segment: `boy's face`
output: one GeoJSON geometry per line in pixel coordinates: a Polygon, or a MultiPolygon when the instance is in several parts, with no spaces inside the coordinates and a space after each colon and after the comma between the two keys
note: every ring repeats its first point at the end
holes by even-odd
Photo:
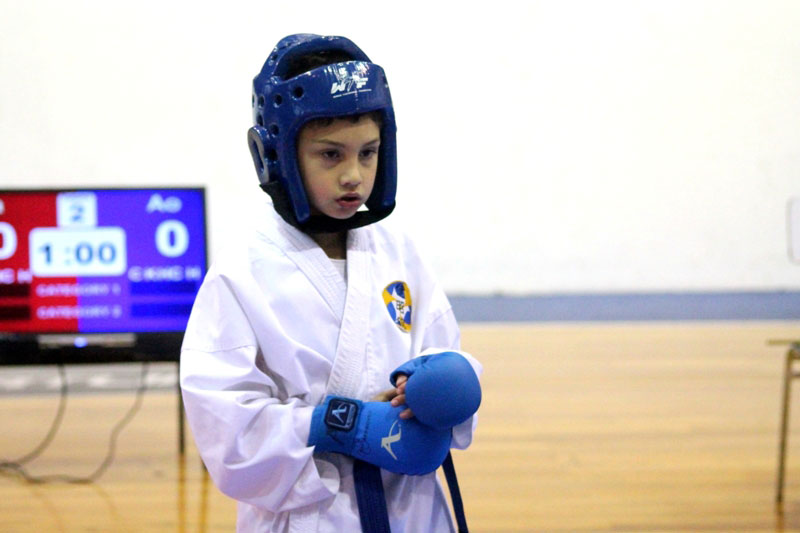
{"type": "Polygon", "coordinates": [[[380,130],[375,121],[368,117],[364,117],[354,123],[346,119],[336,119],[329,125],[306,125],[298,136],[297,148],[299,168],[313,214],[323,214],[336,219],[348,219],[365,203],[373,189],[378,165],[378,150],[380,143],[380,130]]]}

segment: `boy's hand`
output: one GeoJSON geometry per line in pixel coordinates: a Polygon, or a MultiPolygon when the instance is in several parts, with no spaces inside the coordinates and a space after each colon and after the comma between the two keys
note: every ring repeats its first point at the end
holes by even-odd
{"type": "Polygon", "coordinates": [[[370,401],[377,402],[390,402],[397,394],[396,389],[389,389],[382,392],[373,397],[370,401]]]}
{"type": "MultiPolygon", "coordinates": [[[[406,398],[405,391],[408,379],[408,377],[404,374],[399,374],[396,378],[396,395],[391,401],[392,406],[400,406],[406,404],[406,398]]],[[[402,419],[409,419],[415,416],[414,415],[411,409],[407,407],[398,417],[402,419]]]]}
{"type": "MultiPolygon", "coordinates": [[[[401,406],[405,404],[405,390],[408,377],[402,374],[397,376],[396,383],[396,388],[387,390],[380,393],[373,398],[372,401],[385,402],[390,402],[393,407],[401,406]]],[[[399,418],[404,419],[409,419],[415,417],[411,409],[406,409],[400,413],[399,418]]]]}

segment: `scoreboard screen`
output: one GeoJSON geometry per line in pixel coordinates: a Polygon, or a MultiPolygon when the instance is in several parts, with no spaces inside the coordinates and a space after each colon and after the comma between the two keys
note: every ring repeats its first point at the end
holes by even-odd
{"type": "Polygon", "coordinates": [[[69,333],[152,333],[181,332],[185,329],[193,302],[207,268],[205,213],[205,194],[202,188],[148,189],[0,190],[0,333],[12,334],[69,333]]]}

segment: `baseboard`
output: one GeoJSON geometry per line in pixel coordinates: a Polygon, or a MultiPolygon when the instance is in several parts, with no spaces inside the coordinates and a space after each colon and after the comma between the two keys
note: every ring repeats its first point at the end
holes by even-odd
{"type": "Polygon", "coordinates": [[[698,292],[676,293],[626,293],[510,296],[498,295],[485,296],[453,294],[449,297],[459,322],[614,321],[709,320],[800,320],[800,291],[759,292],[698,292]]]}

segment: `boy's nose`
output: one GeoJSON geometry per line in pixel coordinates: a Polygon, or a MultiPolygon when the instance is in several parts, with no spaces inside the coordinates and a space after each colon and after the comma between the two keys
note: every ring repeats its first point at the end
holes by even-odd
{"type": "Polygon", "coordinates": [[[355,188],[360,184],[362,180],[359,166],[357,164],[351,164],[346,167],[341,174],[339,179],[340,185],[346,188],[355,188]]]}

